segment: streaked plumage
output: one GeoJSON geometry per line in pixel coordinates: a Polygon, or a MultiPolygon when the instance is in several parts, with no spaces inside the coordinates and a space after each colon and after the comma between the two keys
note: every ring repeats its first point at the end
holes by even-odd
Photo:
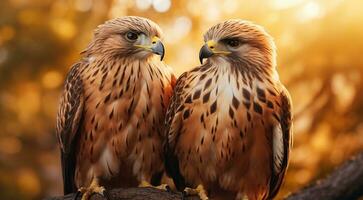
{"type": "Polygon", "coordinates": [[[100,180],[99,184],[107,187],[136,186],[142,181],[157,183],[157,179],[163,171],[163,150],[162,145],[163,141],[162,128],[166,110],[172,91],[172,85],[175,80],[170,68],[164,64],[156,54],[163,56],[163,47],[158,38],[162,37],[160,28],[153,22],[147,19],[138,17],[123,17],[108,21],[96,29],[93,40],[88,47],[82,54],[83,58],[71,68],[65,83],[65,87],[61,100],[57,120],[57,133],[61,147],[64,188],[65,193],[75,192],[77,188],[89,186],[94,179],[100,180]]]}
{"type": "Polygon", "coordinates": [[[177,187],[180,191],[186,186],[194,188],[199,185],[203,186],[212,199],[241,199],[247,197],[251,200],[260,199],[271,199],[276,195],[281,185],[287,166],[292,137],[291,128],[291,101],[288,93],[279,80],[275,65],[275,47],[271,37],[261,27],[246,21],[238,20],[229,20],[211,27],[204,36],[206,44],[201,50],[201,59],[208,57],[207,62],[183,74],[177,81],[176,85],[167,114],[166,121],[168,140],[166,146],[166,170],[173,178],[177,187]]]}

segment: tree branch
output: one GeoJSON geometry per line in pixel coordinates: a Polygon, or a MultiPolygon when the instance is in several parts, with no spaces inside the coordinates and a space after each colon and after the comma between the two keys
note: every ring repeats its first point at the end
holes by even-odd
{"type": "Polygon", "coordinates": [[[313,199],[336,200],[348,200],[357,199],[363,195],[363,151],[361,153],[349,160],[339,167],[326,178],[318,181],[307,187],[287,197],[286,200],[306,200],[313,199]]]}
{"type": "MultiPolygon", "coordinates": [[[[305,188],[289,196],[284,200],[309,200],[313,199],[336,200],[348,200],[357,199],[361,196],[363,196],[363,152],[362,152],[339,167],[326,178],[318,181],[305,188]]],[[[175,200],[182,199],[181,193],[167,192],[152,188],[132,188],[124,189],[118,188],[120,189],[114,189],[107,191],[109,199],[107,200],[141,200],[145,199],[154,200],[175,200]]],[[[47,200],[73,200],[75,194],[66,195],[66,196],[55,197],[44,199],[47,200]]],[[[104,200],[107,199],[99,195],[93,195],[90,200],[104,200]]],[[[186,198],[186,200],[196,200],[200,198],[194,196],[186,198]]]]}
{"type": "MultiPolygon", "coordinates": [[[[175,200],[182,199],[182,195],[181,193],[169,192],[153,188],[129,188],[125,189],[119,188],[118,189],[114,189],[107,191],[107,196],[109,197],[107,200],[146,200],[144,199],[153,200],[175,200]]],[[[74,200],[75,194],[69,194],[65,196],[54,197],[43,199],[46,200],[74,200]]],[[[101,196],[101,195],[96,194],[91,196],[90,200],[106,200],[106,199],[107,198],[101,196]]],[[[184,199],[186,200],[199,200],[199,198],[195,196],[190,197],[184,199]]],[[[79,194],[77,200],[81,199],[80,195],[79,194]]]]}

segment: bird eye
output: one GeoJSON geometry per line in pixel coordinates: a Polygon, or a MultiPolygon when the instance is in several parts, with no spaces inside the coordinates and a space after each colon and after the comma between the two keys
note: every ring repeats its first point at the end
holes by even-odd
{"type": "Polygon", "coordinates": [[[238,47],[240,45],[240,41],[236,39],[230,39],[232,40],[228,40],[226,41],[227,45],[231,46],[232,47],[238,47]]]}
{"type": "Polygon", "coordinates": [[[138,34],[133,32],[128,32],[126,33],[126,37],[129,41],[133,41],[137,40],[138,36],[138,34]]]}

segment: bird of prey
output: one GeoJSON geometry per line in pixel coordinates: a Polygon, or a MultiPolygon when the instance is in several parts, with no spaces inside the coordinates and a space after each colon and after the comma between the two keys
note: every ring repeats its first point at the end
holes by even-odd
{"type": "Polygon", "coordinates": [[[166,153],[166,171],[173,178],[177,188],[188,193],[198,193],[201,199],[208,199],[208,196],[214,199],[247,199],[251,200],[272,199],[277,193],[282,183],[288,162],[292,139],[291,125],[292,121],[290,96],[288,92],[279,80],[276,68],[276,59],[275,46],[272,38],[262,27],[243,20],[228,20],[210,28],[204,35],[205,44],[200,51],[200,58],[202,65],[182,74],[177,81],[168,109],[166,119],[166,132],[167,136],[166,153]],[[207,59],[203,65],[203,58],[207,59]]]}
{"type": "Polygon", "coordinates": [[[96,28],[93,40],[82,54],[83,58],[71,68],[65,82],[65,86],[61,99],[57,119],[56,132],[60,143],[64,188],[64,194],[75,192],[78,188],[83,194],[83,199],[87,199],[92,193],[103,193],[104,187],[128,187],[137,185],[148,186],[159,183],[164,169],[163,156],[163,138],[162,131],[166,110],[175,82],[175,78],[170,68],[160,61],[159,54],[163,59],[164,53],[164,47],[161,41],[162,32],[159,26],[150,20],[139,17],[129,16],[110,20],[96,28]]]}

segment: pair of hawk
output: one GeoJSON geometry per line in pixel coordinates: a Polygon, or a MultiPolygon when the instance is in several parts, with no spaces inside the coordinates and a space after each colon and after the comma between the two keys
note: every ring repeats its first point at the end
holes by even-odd
{"type": "Polygon", "coordinates": [[[56,131],[60,142],[64,187],[65,194],[80,190],[83,194],[83,199],[87,199],[94,192],[103,193],[104,188],[159,185],[164,171],[173,178],[176,188],[190,194],[197,193],[203,199],[213,198],[220,199],[272,199],[277,193],[281,185],[287,165],[291,143],[291,102],[288,92],[280,82],[276,69],[275,47],[272,38],[259,26],[243,20],[229,20],[211,27],[204,36],[205,45],[201,48],[199,57],[202,65],[184,73],[176,80],[170,68],[158,59],[157,54],[164,58],[164,47],[161,41],[162,32],[157,24],[145,18],[129,16],[110,20],[96,29],[93,39],[86,50],[82,52],[83,58],[72,67],[67,77],[58,113],[56,131]]]}

